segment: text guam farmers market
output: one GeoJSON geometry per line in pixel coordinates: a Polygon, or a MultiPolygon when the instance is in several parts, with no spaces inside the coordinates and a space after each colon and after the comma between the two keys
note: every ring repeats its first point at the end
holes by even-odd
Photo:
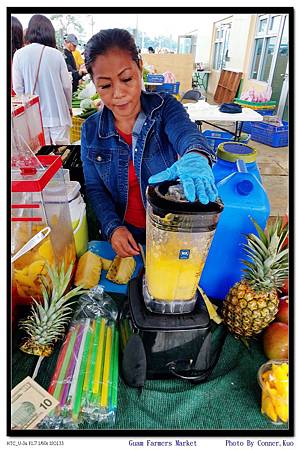
{"type": "Polygon", "coordinates": [[[172,441],[162,440],[154,440],[146,439],[148,440],[141,441],[129,440],[128,444],[131,446],[144,447],[142,446],[149,447],[172,447],[170,446],[179,447],[184,447],[186,448],[190,447],[194,447],[198,446],[196,440],[192,440],[186,439],[184,440],[176,439],[172,441]]]}

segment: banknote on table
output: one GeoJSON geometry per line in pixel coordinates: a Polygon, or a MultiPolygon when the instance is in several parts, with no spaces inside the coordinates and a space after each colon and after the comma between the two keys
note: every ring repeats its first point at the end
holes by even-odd
{"type": "Polygon", "coordinates": [[[29,376],[12,389],[11,394],[11,429],[14,430],[34,429],[39,422],[52,410],[57,406],[59,402],[37,383],[29,376]]]}

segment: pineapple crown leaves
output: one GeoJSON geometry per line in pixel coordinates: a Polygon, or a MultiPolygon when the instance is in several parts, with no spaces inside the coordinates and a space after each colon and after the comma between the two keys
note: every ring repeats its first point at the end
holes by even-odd
{"type": "Polygon", "coordinates": [[[288,274],[288,249],[284,247],[284,242],[288,234],[288,229],[287,224],[282,226],[282,221],[278,216],[274,223],[267,228],[265,233],[254,219],[250,217],[256,229],[258,236],[253,233],[247,234],[247,243],[242,245],[249,260],[242,260],[246,268],[243,269],[244,273],[244,278],[259,290],[264,289],[280,288],[288,274]]]}
{"type": "Polygon", "coordinates": [[[25,330],[32,340],[36,340],[41,344],[45,345],[58,340],[64,333],[65,327],[68,323],[73,311],[70,306],[75,302],[70,302],[71,298],[87,292],[82,286],[78,286],[63,295],[67,288],[72,274],[73,264],[71,264],[65,273],[64,261],[59,270],[46,263],[46,267],[51,281],[50,287],[46,276],[41,276],[41,289],[43,297],[43,302],[39,303],[32,297],[33,303],[31,306],[31,314],[25,319],[20,322],[20,327],[25,330]]]}

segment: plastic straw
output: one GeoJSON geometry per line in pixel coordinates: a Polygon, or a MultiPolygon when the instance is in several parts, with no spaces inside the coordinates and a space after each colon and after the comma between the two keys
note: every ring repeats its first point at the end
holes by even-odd
{"type": "Polygon", "coordinates": [[[91,359],[90,369],[88,381],[88,397],[89,403],[92,399],[93,389],[93,387],[95,372],[96,362],[98,350],[98,344],[100,332],[101,325],[101,321],[98,319],[97,321],[96,319],[95,333],[94,337],[93,344],[91,359]]]}
{"type": "Polygon", "coordinates": [[[90,372],[92,358],[93,350],[93,346],[95,335],[95,328],[96,322],[97,321],[93,320],[91,325],[91,329],[92,331],[90,344],[88,353],[88,357],[86,370],[83,387],[83,391],[86,392],[87,392],[88,388],[88,384],[90,372]]]}
{"type": "Polygon", "coordinates": [[[100,406],[106,408],[108,405],[108,388],[109,376],[111,357],[112,334],[112,330],[113,331],[111,326],[107,327],[107,332],[105,348],[105,355],[104,366],[102,384],[102,388],[100,402],[100,406]]]}
{"type": "Polygon", "coordinates": [[[79,328],[78,325],[74,328],[71,328],[69,332],[71,335],[70,340],[68,344],[67,349],[59,375],[53,395],[57,400],[60,400],[60,397],[62,388],[66,373],[72,354],[77,334],[79,328]]]}
{"type": "Polygon", "coordinates": [[[104,346],[105,339],[106,325],[106,320],[103,318],[101,321],[101,328],[98,341],[98,349],[96,362],[94,379],[93,384],[93,389],[92,387],[93,394],[97,394],[99,390],[100,378],[101,380],[103,366],[104,346]]]}
{"type": "Polygon", "coordinates": [[[119,372],[118,368],[119,358],[119,334],[117,329],[115,332],[114,348],[113,359],[113,366],[112,385],[112,390],[111,405],[113,410],[117,410],[117,402],[118,382],[118,376],[119,372]]]}
{"type": "Polygon", "coordinates": [[[58,358],[56,365],[55,371],[52,377],[52,378],[48,391],[51,395],[53,395],[57,382],[60,371],[62,366],[70,339],[71,335],[70,330],[67,335],[66,339],[60,352],[58,358]]]}
{"type": "Polygon", "coordinates": [[[73,376],[70,389],[69,392],[67,401],[68,403],[72,402],[72,407],[74,402],[77,383],[81,364],[83,353],[85,346],[86,337],[90,326],[90,318],[86,319],[83,325],[84,325],[83,334],[79,351],[73,376]]]}
{"type": "Polygon", "coordinates": [[[108,386],[108,407],[112,406],[111,405],[112,393],[112,383],[114,368],[114,351],[116,335],[115,331],[115,327],[116,326],[112,325],[112,340],[111,347],[112,351],[110,365],[109,377],[108,386]]]}
{"type": "Polygon", "coordinates": [[[65,405],[69,389],[71,385],[71,382],[77,359],[83,334],[83,328],[84,330],[83,324],[80,324],[79,327],[78,332],[74,346],[74,350],[72,353],[71,358],[68,369],[66,375],[65,382],[61,396],[60,405],[63,406],[65,405]]]}
{"type": "Polygon", "coordinates": [[[81,404],[82,393],[84,380],[86,369],[89,352],[90,344],[92,333],[92,328],[93,327],[89,326],[87,334],[83,351],[82,359],[79,373],[78,380],[76,387],[74,402],[72,410],[72,416],[73,420],[77,420],[79,415],[81,404]]]}

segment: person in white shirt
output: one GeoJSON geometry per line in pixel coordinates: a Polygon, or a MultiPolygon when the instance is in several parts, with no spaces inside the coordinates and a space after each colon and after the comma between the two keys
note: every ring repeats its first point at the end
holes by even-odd
{"type": "Polygon", "coordinates": [[[29,22],[26,34],[26,40],[29,44],[14,53],[13,72],[13,88],[17,95],[26,94],[35,94],[39,96],[43,126],[46,144],[70,144],[70,128],[72,124],[71,116],[72,114],[71,104],[72,100],[72,83],[62,53],[56,49],[55,30],[50,20],[46,17],[42,15],[33,15],[29,22]]]}

